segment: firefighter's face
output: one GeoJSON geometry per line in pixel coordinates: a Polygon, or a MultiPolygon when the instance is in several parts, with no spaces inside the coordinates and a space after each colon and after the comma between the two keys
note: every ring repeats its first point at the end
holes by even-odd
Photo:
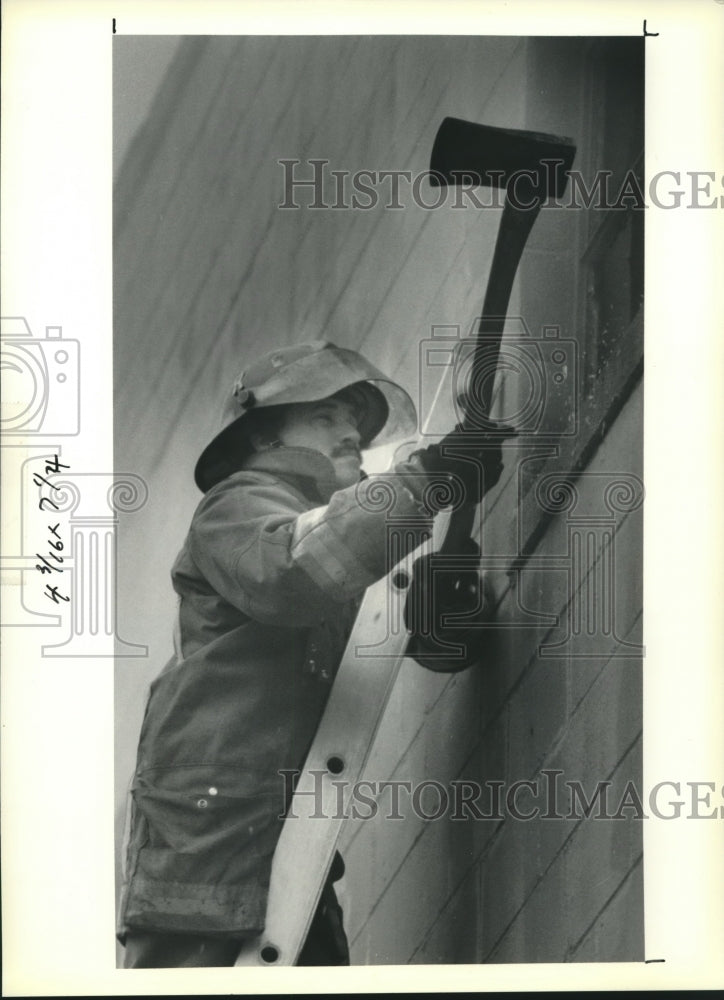
{"type": "Polygon", "coordinates": [[[281,444],[292,447],[302,447],[314,449],[329,458],[333,464],[338,486],[342,488],[354,484],[359,480],[361,467],[360,435],[357,415],[352,406],[340,399],[330,398],[318,402],[291,404],[287,408],[282,426],[277,435],[281,444]]]}

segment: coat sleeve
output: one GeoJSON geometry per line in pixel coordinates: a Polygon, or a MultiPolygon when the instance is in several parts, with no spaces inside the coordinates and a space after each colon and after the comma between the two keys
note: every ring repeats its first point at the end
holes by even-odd
{"type": "Polygon", "coordinates": [[[308,510],[301,499],[278,483],[240,474],[227,480],[205,496],[192,522],[189,541],[192,558],[212,587],[234,606],[260,622],[295,625],[312,624],[329,612],[331,602],[343,603],[358,596],[420,542],[430,525],[413,493],[394,476],[374,477],[335,493],[328,504],[308,510]],[[402,536],[392,525],[406,525],[402,536]]]}

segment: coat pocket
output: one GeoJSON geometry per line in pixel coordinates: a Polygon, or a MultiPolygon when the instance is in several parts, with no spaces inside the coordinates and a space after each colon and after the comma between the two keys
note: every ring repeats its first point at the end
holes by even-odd
{"type": "Polygon", "coordinates": [[[147,872],[157,877],[197,878],[202,881],[229,869],[249,870],[253,863],[272,854],[280,831],[284,806],[283,785],[276,791],[261,779],[234,767],[202,764],[148,768],[137,775],[132,790],[135,804],[147,823],[148,840],[139,860],[142,868],[147,868],[154,858],[169,870],[164,875],[161,871],[147,872]]]}

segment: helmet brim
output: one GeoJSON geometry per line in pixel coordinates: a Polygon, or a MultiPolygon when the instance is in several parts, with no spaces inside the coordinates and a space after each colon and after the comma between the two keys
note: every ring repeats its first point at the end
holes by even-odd
{"type": "MultiPolygon", "coordinates": [[[[365,395],[365,411],[360,428],[363,449],[384,445],[414,435],[417,431],[417,415],[414,403],[407,392],[356,352],[324,343],[322,349],[298,359],[281,369],[259,387],[252,386],[254,410],[274,406],[317,401],[335,395],[345,389],[360,388],[365,395]]],[[[248,411],[240,413],[238,404],[232,399],[227,404],[223,419],[224,426],[203,451],[196,465],[194,475],[197,486],[204,492],[239,468],[244,461],[243,424],[248,411]]]]}

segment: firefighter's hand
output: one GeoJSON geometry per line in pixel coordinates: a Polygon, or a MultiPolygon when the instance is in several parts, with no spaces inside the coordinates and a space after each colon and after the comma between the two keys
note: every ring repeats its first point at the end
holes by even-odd
{"type": "MultiPolygon", "coordinates": [[[[502,451],[503,438],[515,436],[515,429],[506,424],[499,424],[493,429],[484,432],[464,431],[459,424],[439,442],[419,451],[415,455],[433,484],[439,488],[441,498],[448,494],[452,499],[447,502],[478,504],[484,495],[490,491],[500,479],[503,470],[502,451]],[[464,496],[459,497],[460,488],[464,496]]],[[[431,495],[436,495],[433,488],[431,495]]]]}
{"type": "MultiPolygon", "coordinates": [[[[480,546],[468,536],[458,547],[454,555],[443,555],[437,552],[428,553],[417,558],[413,567],[413,584],[429,603],[430,614],[438,617],[451,612],[471,614],[479,609],[481,601],[480,546]]],[[[411,620],[408,624],[414,631],[415,625],[411,620]]],[[[439,633],[442,627],[436,623],[436,628],[439,633]]],[[[406,615],[411,613],[408,607],[406,615]]]]}
{"type": "Polygon", "coordinates": [[[485,644],[490,639],[484,623],[492,620],[492,596],[480,571],[480,551],[478,545],[468,537],[454,556],[431,553],[418,557],[413,566],[412,583],[409,589],[403,618],[410,635],[406,654],[427,669],[437,672],[458,672],[481,660],[485,644]],[[445,623],[452,614],[452,621],[445,623]]]}

